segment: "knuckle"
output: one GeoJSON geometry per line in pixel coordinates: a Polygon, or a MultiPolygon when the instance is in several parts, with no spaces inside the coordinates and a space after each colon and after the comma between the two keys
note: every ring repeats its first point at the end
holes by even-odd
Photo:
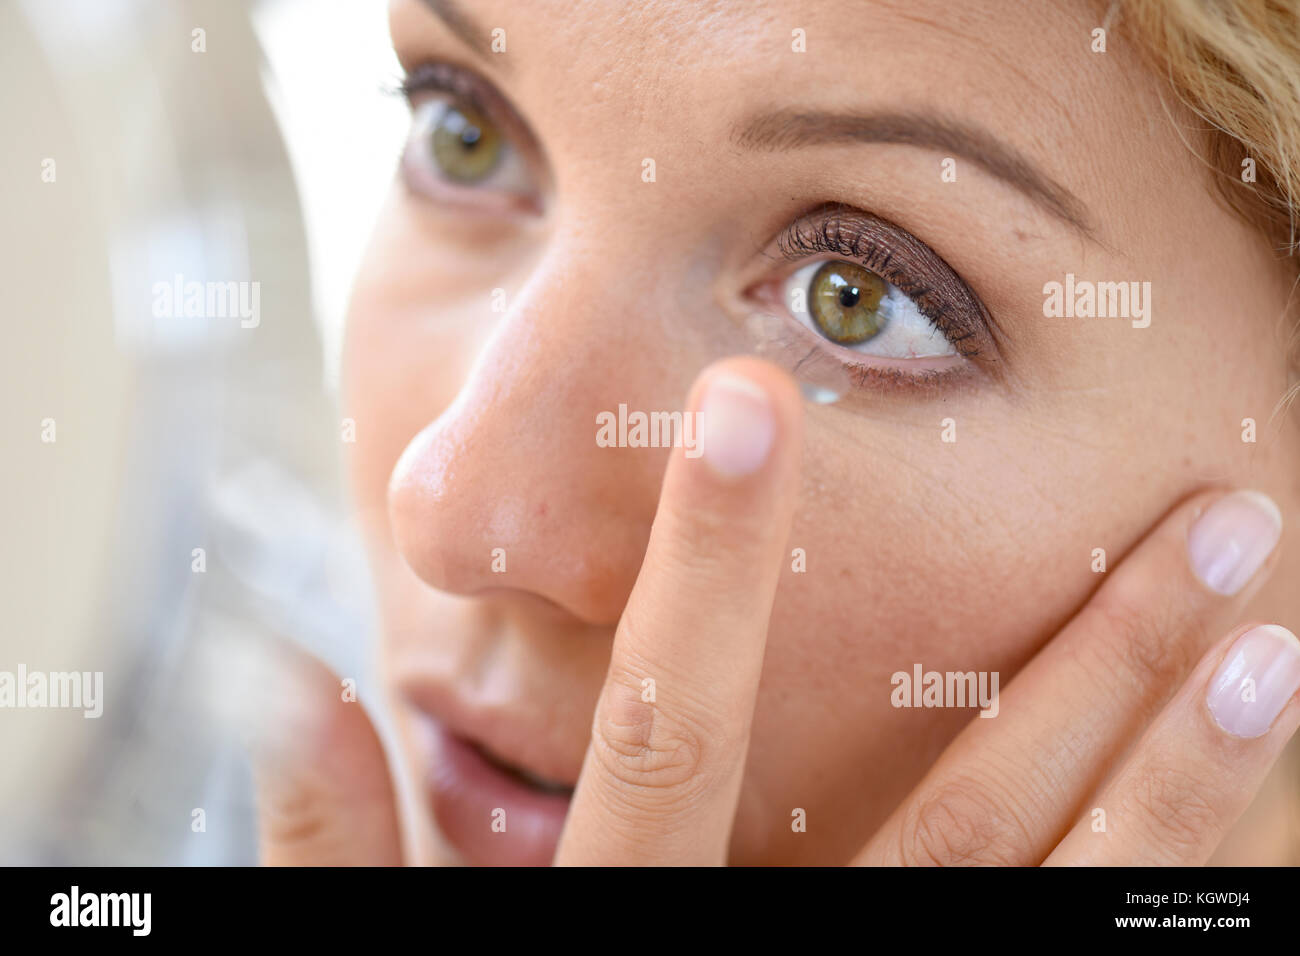
{"type": "Polygon", "coordinates": [[[729,503],[699,503],[673,499],[662,505],[664,513],[656,517],[656,524],[664,520],[668,532],[659,540],[668,566],[675,570],[674,577],[677,584],[694,592],[701,597],[719,598],[718,588],[725,594],[749,594],[753,587],[753,557],[761,551],[761,543],[772,537],[772,525],[762,509],[737,509],[729,503]]]}
{"type": "Polygon", "coordinates": [[[1177,858],[1185,851],[1198,848],[1219,830],[1222,821],[1211,789],[1206,782],[1195,775],[1169,765],[1156,765],[1144,769],[1133,790],[1131,802],[1142,823],[1158,844],[1177,858]]]}
{"type": "Polygon", "coordinates": [[[752,586],[752,579],[747,567],[737,559],[736,549],[722,545],[735,537],[735,528],[728,525],[720,516],[699,514],[673,523],[673,534],[665,536],[661,546],[665,565],[674,585],[696,600],[717,603],[736,591],[747,593],[752,586]]]}
{"type": "Polygon", "coordinates": [[[970,775],[966,775],[927,792],[905,815],[900,842],[900,857],[904,865],[919,866],[981,865],[1013,865],[1021,860],[1030,841],[1023,826],[1010,811],[1008,803],[995,786],[970,775]]]}
{"type": "Polygon", "coordinates": [[[718,540],[724,538],[733,524],[732,517],[712,507],[692,506],[674,499],[666,505],[674,534],[670,537],[685,554],[707,556],[715,551],[718,540]]]}
{"type": "Polygon", "coordinates": [[[712,751],[723,745],[711,740],[698,723],[669,713],[660,703],[642,701],[639,684],[619,681],[610,683],[597,710],[592,733],[592,753],[602,774],[630,800],[662,810],[691,803],[708,784],[706,770],[712,751]]]}
{"type": "MultiPolygon", "coordinates": [[[[1140,589],[1129,583],[1119,587],[1103,588],[1089,608],[1097,626],[1093,630],[1101,636],[1093,645],[1096,652],[1115,664],[1120,677],[1141,687],[1170,687],[1178,683],[1195,663],[1206,640],[1207,630],[1201,618],[1180,602],[1177,596],[1158,588],[1140,589]]],[[[1119,578],[1110,584],[1120,584],[1119,578]]]]}
{"type": "Polygon", "coordinates": [[[263,794],[259,807],[260,825],[265,853],[275,853],[303,848],[318,849],[344,846],[346,836],[336,825],[328,803],[316,787],[300,780],[293,789],[281,789],[272,794],[263,794]]]}

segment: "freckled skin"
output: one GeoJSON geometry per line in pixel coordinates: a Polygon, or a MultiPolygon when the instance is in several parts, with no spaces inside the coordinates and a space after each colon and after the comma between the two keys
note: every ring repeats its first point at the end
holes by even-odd
{"type": "MultiPolygon", "coordinates": [[[[999,671],[1003,685],[1097,588],[1091,550],[1105,548],[1110,569],[1176,501],[1211,481],[1261,488],[1295,515],[1300,458],[1292,421],[1242,444],[1240,419],[1268,421],[1288,379],[1275,328],[1290,280],[1262,237],[1211,198],[1208,177],[1164,117],[1157,81],[1117,42],[1102,58],[1087,51],[1096,11],[1084,4],[854,3],[812,0],[792,19],[776,1],[717,7],[701,28],[697,3],[541,2],[481,1],[473,14],[510,35],[510,74],[482,67],[528,125],[545,156],[553,196],[545,221],[481,222],[393,189],[355,287],[344,361],[345,414],[358,422],[349,465],[383,614],[383,660],[387,675],[507,689],[511,711],[576,767],[583,754],[616,623],[640,567],[667,458],[661,449],[598,449],[592,422],[601,409],[678,409],[692,378],[714,356],[695,350],[691,325],[718,321],[707,287],[764,267],[754,251],[805,210],[828,200],[864,208],[901,226],[938,252],[980,297],[1003,331],[1004,379],[937,395],[874,394],[807,412],[804,487],[789,546],[807,552],[806,573],[782,572],[731,853],[733,863],[840,863],[853,855],[971,714],[890,707],[891,673],[912,668],[999,671]],[[1103,243],[1092,244],[967,163],[951,184],[939,178],[939,156],[910,147],[826,147],[804,152],[745,154],[725,141],[733,117],[782,103],[938,110],[974,119],[1065,183],[1092,213],[1103,243]],[[1121,320],[1045,320],[1041,286],[1066,275],[1152,282],[1153,323],[1137,331],[1121,320]],[[509,547],[507,574],[490,573],[493,518],[505,498],[536,518],[509,547]],[[680,277],[694,274],[704,248],[714,252],[703,289],[680,308],[680,277]],[[891,37],[864,61],[859,40],[868,31],[891,37]],[[809,53],[788,52],[793,28],[806,30],[809,53]],[[641,159],[656,159],[657,182],[640,182],[641,159]],[[792,808],[807,810],[807,833],[791,832],[792,808]],[[942,419],[955,419],[957,442],[940,442],[942,419]],[[505,312],[489,310],[494,288],[508,291],[505,312]]],[[[395,39],[403,57],[473,59],[412,0],[392,4],[395,39]]],[[[1245,616],[1296,624],[1300,614],[1292,519],[1276,573],[1245,616]]],[[[442,852],[424,830],[423,858],[442,852]]]]}

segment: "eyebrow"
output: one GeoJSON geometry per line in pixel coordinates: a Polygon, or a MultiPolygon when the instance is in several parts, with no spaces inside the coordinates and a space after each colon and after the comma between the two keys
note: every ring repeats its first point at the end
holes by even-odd
{"type": "Polygon", "coordinates": [[[1046,175],[1015,150],[979,128],[952,119],[905,112],[863,114],[834,112],[786,110],[760,115],[733,128],[731,139],[739,147],[764,151],[781,151],[815,145],[849,143],[880,143],[909,145],[957,154],[1005,182],[1096,242],[1096,238],[1082,202],[1063,186],[1046,175]]]}
{"type": "MultiPolygon", "coordinates": [[[[478,53],[486,55],[492,53],[488,31],[483,28],[452,0],[422,0],[425,7],[443,22],[448,29],[469,47],[478,53]]],[[[494,57],[494,61],[509,62],[500,57],[494,57]]]]}

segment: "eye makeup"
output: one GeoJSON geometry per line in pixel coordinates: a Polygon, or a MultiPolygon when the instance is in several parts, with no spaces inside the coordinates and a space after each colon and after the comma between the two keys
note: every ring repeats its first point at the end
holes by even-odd
{"type": "Polygon", "coordinates": [[[448,63],[424,62],[414,66],[403,75],[393,92],[405,97],[414,109],[422,94],[442,93],[451,95],[480,113],[495,116],[501,112],[500,98],[487,83],[479,80],[472,74],[448,63]]]}
{"type": "Polygon", "coordinates": [[[781,364],[799,381],[809,399],[823,403],[837,401],[853,388],[877,387],[933,392],[995,368],[998,360],[990,313],[944,260],[907,231],[862,210],[836,203],[819,207],[797,218],[776,237],[765,254],[767,258],[801,264],[781,281],[765,280],[749,290],[754,310],[744,323],[755,353],[781,364]],[[847,326],[859,331],[853,335],[842,334],[847,326]],[[814,321],[795,317],[812,314],[814,321]]]}
{"type": "Polygon", "coordinates": [[[867,212],[833,203],[799,218],[782,232],[776,241],[776,250],[783,259],[795,261],[820,254],[830,254],[857,262],[903,292],[943,333],[961,355],[972,359],[993,346],[988,329],[988,314],[981,302],[943,259],[906,231],[867,212]]]}

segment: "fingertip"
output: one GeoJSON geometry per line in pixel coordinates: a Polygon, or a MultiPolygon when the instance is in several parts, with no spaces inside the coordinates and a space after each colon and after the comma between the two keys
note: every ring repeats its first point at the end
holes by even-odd
{"type": "Polygon", "coordinates": [[[764,470],[776,459],[787,456],[799,447],[802,412],[802,404],[797,385],[785,371],[770,363],[754,357],[732,357],[715,363],[704,370],[697,380],[688,405],[698,416],[698,452],[715,476],[727,482],[743,480],[764,470]]]}
{"type": "Polygon", "coordinates": [[[1218,727],[1232,737],[1248,739],[1261,737],[1271,730],[1280,715],[1300,689],[1300,641],[1292,631],[1278,624],[1261,624],[1245,628],[1233,639],[1207,686],[1206,703],[1218,727]]]}
{"type": "Polygon", "coordinates": [[[1264,493],[1253,490],[1236,490],[1222,495],[1200,510],[1188,530],[1186,541],[1188,558],[1196,577],[1210,590],[1222,596],[1233,596],[1240,592],[1268,566],[1281,538],[1282,514],[1276,503],[1264,493]]]}

